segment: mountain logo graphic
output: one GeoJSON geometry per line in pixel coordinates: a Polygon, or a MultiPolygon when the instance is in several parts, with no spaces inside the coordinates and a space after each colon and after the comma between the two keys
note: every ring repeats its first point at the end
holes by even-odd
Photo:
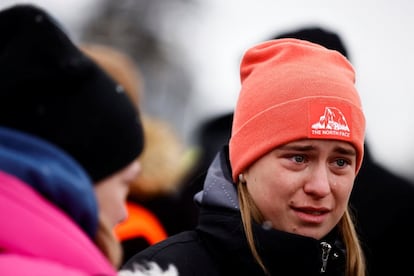
{"type": "Polygon", "coordinates": [[[313,124],[312,125],[312,129],[319,130],[323,129],[324,130],[328,130],[345,131],[349,132],[350,130],[347,123],[346,119],[343,113],[338,108],[334,107],[325,107],[324,113],[320,116],[319,121],[313,124]]]}

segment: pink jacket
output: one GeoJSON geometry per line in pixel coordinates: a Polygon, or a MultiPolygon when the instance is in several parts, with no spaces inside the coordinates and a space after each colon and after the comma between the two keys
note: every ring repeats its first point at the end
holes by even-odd
{"type": "Polygon", "coordinates": [[[73,276],[87,275],[114,276],[118,274],[107,260],[84,232],[63,212],[41,196],[33,189],[15,177],[0,171],[0,219],[1,223],[0,232],[0,275],[11,276],[41,275],[46,276],[50,275],[73,276]]]}

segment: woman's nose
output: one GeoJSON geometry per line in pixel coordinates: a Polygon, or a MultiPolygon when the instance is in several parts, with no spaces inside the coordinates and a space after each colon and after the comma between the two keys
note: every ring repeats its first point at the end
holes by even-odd
{"type": "Polygon", "coordinates": [[[311,171],[309,176],[306,181],[303,188],[305,192],[306,193],[315,197],[317,197],[321,198],[327,196],[331,191],[331,189],[329,177],[329,169],[322,165],[320,166],[315,167],[315,169],[311,171]]]}

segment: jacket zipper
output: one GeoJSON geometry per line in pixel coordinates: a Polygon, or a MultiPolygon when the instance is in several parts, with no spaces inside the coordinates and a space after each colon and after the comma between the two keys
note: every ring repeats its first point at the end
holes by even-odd
{"type": "Polygon", "coordinates": [[[332,248],[332,247],[329,243],[325,242],[321,242],[320,244],[322,248],[322,255],[321,257],[322,261],[322,265],[320,271],[320,273],[325,273],[326,271],[328,261],[330,252],[332,248]]]}

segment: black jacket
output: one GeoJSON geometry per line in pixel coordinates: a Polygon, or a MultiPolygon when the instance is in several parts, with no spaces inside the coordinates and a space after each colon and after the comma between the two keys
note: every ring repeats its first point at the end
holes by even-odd
{"type": "MultiPolygon", "coordinates": [[[[203,191],[194,196],[200,207],[199,223],[196,229],[180,233],[138,253],[125,264],[123,268],[132,268],[134,262],[155,261],[164,268],[173,263],[178,269],[180,276],[193,275],[264,275],[263,271],[255,261],[248,246],[242,225],[237,196],[236,186],[232,183],[229,164],[226,150],[223,150],[214,160],[207,175],[203,191]]],[[[258,251],[271,275],[344,275],[345,263],[345,252],[335,230],[320,241],[312,238],[301,236],[266,228],[256,224],[253,227],[258,251]],[[331,248],[325,267],[326,271],[322,274],[320,269],[324,266],[322,259],[322,243],[328,243],[331,248]]]]}
{"type": "Polygon", "coordinates": [[[367,265],[368,275],[372,276],[385,275],[414,275],[414,270],[412,262],[413,258],[412,253],[404,253],[414,248],[414,183],[394,173],[375,161],[372,157],[368,147],[366,145],[365,150],[364,158],[361,169],[356,179],[350,199],[350,204],[356,219],[356,229],[359,234],[367,261],[367,265]]]}

